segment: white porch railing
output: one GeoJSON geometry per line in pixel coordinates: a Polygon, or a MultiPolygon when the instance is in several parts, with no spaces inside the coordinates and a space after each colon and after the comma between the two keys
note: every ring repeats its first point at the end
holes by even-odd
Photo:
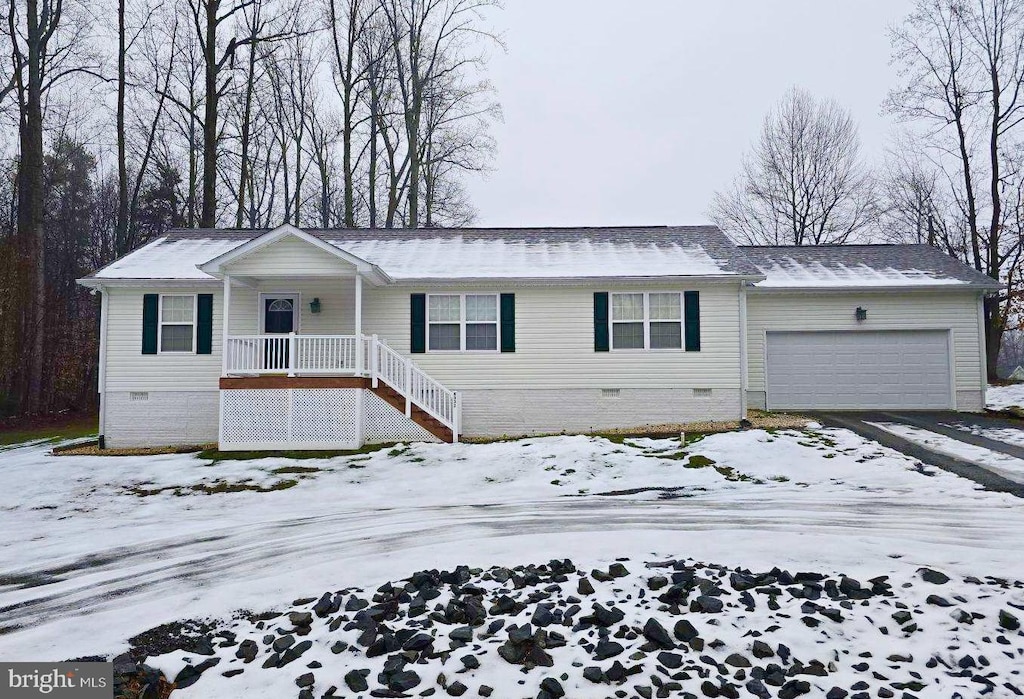
{"type": "Polygon", "coordinates": [[[227,346],[227,372],[238,374],[286,373],[291,376],[302,374],[363,374],[356,371],[356,338],[351,336],[300,335],[293,334],[229,336],[227,346]]]}
{"type": "Polygon", "coordinates": [[[396,351],[376,336],[361,336],[321,335],[300,335],[291,333],[271,335],[227,336],[225,365],[227,373],[237,375],[285,374],[289,376],[308,375],[346,375],[368,377],[374,389],[383,381],[405,399],[405,414],[409,418],[415,405],[450,429],[456,442],[460,431],[460,410],[458,395],[431,377],[412,361],[396,351]]]}

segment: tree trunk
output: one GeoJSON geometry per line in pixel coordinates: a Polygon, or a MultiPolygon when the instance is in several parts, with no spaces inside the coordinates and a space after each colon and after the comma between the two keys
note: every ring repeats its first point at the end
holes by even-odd
{"type": "Polygon", "coordinates": [[[249,49],[248,72],[244,101],[240,139],[240,170],[236,216],[236,228],[242,228],[246,205],[246,198],[247,180],[250,176],[249,169],[249,146],[251,122],[251,116],[254,88],[255,59],[257,47],[255,29],[249,49]]]}
{"type": "Polygon", "coordinates": [[[218,85],[217,32],[219,0],[206,0],[205,48],[205,100],[203,140],[203,177],[202,182],[203,198],[199,226],[206,228],[215,228],[217,211],[216,192],[218,133],[218,85]]]}
{"type": "Polygon", "coordinates": [[[998,360],[1001,348],[1005,323],[1000,311],[1000,302],[996,296],[987,296],[984,300],[984,312],[987,373],[987,380],[991,382],[998,379],[998,360]]]}
{"type": "Polygon", "coordinates": [[[115,231],[115,250],[117,255],[123,255],[129,251],[128,238],[129,216],[129,190],[126,155],[125,103],[126,93],[125,59],[126,45],[125,18],[125,0],[118,0],[118,45],[116,128],[118,181],[118,207],[115,231]]]}
{"type": "Polygon", "coordinates": [[[43,29],[39,23],[38,0],[26,0],[27,37],[27,81],[23,111],[20,118],[20,156],[18,174],[18,231],[31,273],[28,280],[32,289],[24,337],[27,337],[28,370],[24,393],[21,397],[22,410],[29,413],[36,412],[41,405],[45,334],[46,307],[45,302],[46,281],[43,212],[44,165],[42,99],[42,73],[43,29]]]}

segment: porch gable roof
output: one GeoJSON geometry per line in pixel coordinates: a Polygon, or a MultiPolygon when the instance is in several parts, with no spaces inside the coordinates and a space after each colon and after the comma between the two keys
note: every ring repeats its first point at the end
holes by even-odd
{"type": "Polygon", "coordinates": [[[289,224],[285,224],[252,238],[205,262],[195,265],[200,271],[216,278],[221,278],[229,271],[227,268],[288,237],[292,237],[343,262],[350,264],[356,271],[377,283],[385,284],[392,281],[390,277],[376,265],[341,248],[331,242],[317,237],[289,224]]]}

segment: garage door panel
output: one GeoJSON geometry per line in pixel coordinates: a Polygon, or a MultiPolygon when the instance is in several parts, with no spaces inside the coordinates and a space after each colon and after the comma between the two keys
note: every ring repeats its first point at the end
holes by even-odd
{"type": "Polygon", "coordinates": [[[767,399],[769,408],[868,409],[938,409],[950,407],[951,399],[948,333],[944,331],[838,331],[834,332],[768,332],[767,337],[767,399]]]}

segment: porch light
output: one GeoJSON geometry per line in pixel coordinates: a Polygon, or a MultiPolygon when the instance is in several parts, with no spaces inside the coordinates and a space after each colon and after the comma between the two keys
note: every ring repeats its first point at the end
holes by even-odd
{"type": "Polygon", "coordinates": [[[310,310],[312,314],[319,314],[321,311],[321,303],[319,298],[315,297],[310,303],[310,310]]]}
{"type": "Polygon", "coordinates": [[[862,307],[858,307],[855,312],[855,316],[857,321],[862,321],[866,320],[867,316],[867,309],[862,307]]]}

